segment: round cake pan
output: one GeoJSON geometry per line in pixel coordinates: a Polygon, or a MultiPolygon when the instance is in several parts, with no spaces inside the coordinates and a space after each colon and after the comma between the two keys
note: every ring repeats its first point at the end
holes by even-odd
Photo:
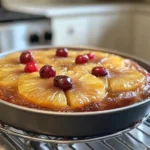
{"type": "MultiPolygon", "coordinates": [[[[6,124],[13,126],[13,127],[32,132],[57,136],[75,136],[73,137],[80,136],[102,136],[110,134],[127,128],[131,126],[139,121],[147,115],[148,115],[150,106],[150,98],[141,102],[128,106],[116,109],[102,111],[88,112],[59,112],[40,110],[28,108],[16,105],[0,100],[0,120],[6,124]]],[[[150,72],[150,65],[146,62],[137,58],[133,57],[120,53],[108,50],[96,48],[87,48],[67,47],[71,49],[82,50],[87,50],[102,51],[111,53],[119,55],[133,60],[150,72]]],[[[32,49],[36,49],[57,48],[55,47],[45,46],[47,47],[36,47],[32,49]]],[[[8,53],[4,53],[0,54],[0,57],[3,57],[8,54],[15,51],[12,51],[8,53]]]]}

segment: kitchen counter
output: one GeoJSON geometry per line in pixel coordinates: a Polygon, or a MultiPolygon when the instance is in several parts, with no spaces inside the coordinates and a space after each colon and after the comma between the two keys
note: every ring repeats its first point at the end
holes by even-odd
{"type": "Polygon", "coordinates": [[[43,3],[38,3],[34,1],[33,2],[29,2],[17,1],[15,4],[15,1],[9,3],[10,0],[8,0],[3,2],[5,7],[10,10],[15,11],[24,12],[33,14],[44,15],[48,17],[58,17],[72,15],[80,15],[93,14],[118,12],[131,11],[140,11],[150,13],[150,4],[145,2],[141,3],[99,3],[94,2],[90,3],[58,3],[60,4],[47,2],[43,3]]]}

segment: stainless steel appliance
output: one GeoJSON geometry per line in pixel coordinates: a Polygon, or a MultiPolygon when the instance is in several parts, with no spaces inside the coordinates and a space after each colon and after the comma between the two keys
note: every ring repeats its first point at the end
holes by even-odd
{"type": "Polygon", "coordinates": [[[34,15],[21,13],[8,11],[7,10],[2,8],[0,4],[0,47],[0,52],[8,51],[11,49],[19,49],[26,48],[30,46],[40,45],[51,44],[52,40],[52,35],[50,23],[50,19],[47,18],[41,15],[34,15]]]}
{"type": "Polygon", "coordinates": [[[51,44],[52,40],[52,34],[50,30],[50,21],[51,20],[43,18],[45,19],[41,19],[21,21],[17,22],[17,21],[10,23],[11,22],[4,23],[0,23],[0,46],[1,52],[8,51],[11,49],[19,49],[26,48],[30,46],[40,45],[51,44]]]}

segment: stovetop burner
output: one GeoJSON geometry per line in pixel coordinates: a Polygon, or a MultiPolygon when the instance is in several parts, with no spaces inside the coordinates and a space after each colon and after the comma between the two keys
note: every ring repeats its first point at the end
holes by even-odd
{"type": "Polygon", "coordinates": [[[41,135],[34,134],[19,130],[13,128],[9,126],[2,123],[1,122],[0,129],[0,150],[53,150],[150,150],[150,115],[144,119],[140,125],[139,124],[132,128],[116,133],[112,135],[101,137],[85,137],[80,138],[74,137],[70,138],[64,137],[56,137],[41,135]]]}

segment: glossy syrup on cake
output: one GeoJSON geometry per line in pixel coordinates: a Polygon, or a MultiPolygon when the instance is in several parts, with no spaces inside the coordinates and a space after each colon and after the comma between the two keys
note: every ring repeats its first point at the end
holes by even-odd
{"type": "Polygon", "coordinates": [[[86,111],[97,111],[118,108],[130,105],[144,100],[150,97],[150,77],[147,71],[131,60],[123,58],[119,56],[98,51],[84,50],[78,50],[80,51],[64,48],[57,48],[59,49],[35,50],[11,53],[0,60],[0,99],[15,104],[27,107],[45,110],[60,111],[72,112],[79,111],[77,112],[86,111]]]}

